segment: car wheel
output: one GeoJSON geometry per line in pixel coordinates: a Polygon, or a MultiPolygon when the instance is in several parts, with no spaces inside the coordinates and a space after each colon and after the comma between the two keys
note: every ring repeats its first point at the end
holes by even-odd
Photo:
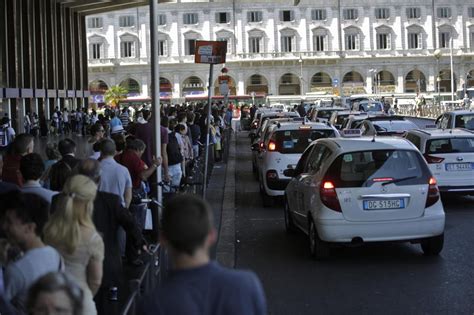
{"type": "Polygon", "coordinates": [[[260,184],[259,184],[261,196],[262,196],[262,202],[264,207],[269,207],[273,206],[273,202],[274,203],[273,197],[269,196],[265,191],[264,187],[263,186],[262,180],[260,180],[260,184]]]}
{"type": "Polygon", "coordinates": [[[437,255],[442,251],[444,243],[444,234],[441,234],[441,235],[433,237],[426,239],[421,242],[421,247],[423,251],[426,256],[433,256],[437,255]]]}
{"type": "Polygon", "coordinates": [[[293,221],[293,219],[290,213],[289,205],[287,199],[285,195],[284,202],[285,202],[284,209],[284,216],[286,232],[288,233],[292,233],[296,231],[296,227],[293,221]]]}
{"type": "Polygon", "coordinates": [[[311,219],[309,223],[309,230],[308,234],[309,238],[310,252],[311,255],[314,259],[319,260],[326,258],[329,256],[329,249],[328,244],[320,239],[316,229],[316,227],[313,220],[311,219]]]}

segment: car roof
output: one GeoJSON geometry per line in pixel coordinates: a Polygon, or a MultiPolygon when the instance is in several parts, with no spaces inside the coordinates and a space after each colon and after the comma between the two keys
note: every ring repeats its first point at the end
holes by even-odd
{"type": "Polygon", "coordinates": [[[469,130],[464,128],[444,129],[438,128],[440,129],[414,129],[407,132],[411,133],[415,133],[422,134],[427,137],[438,138],[443,138],[447,136],[454,136],[452,137],[461,136],[470,136],[474,137],[474,131],[469,130]]]}
{"type": "Polygon", "coordinates": [[[315,140],[319,143],[323,143],[327,145],[333,149],[338,154],[346,152],[364,151],[379,150],[391,150],[395,149],[408,150],[418,150],[412,143],[407,140],[403,138],[395,137],[375,137],[375,141],[373,137],[360,137],[358,138],[327,138],[315,140]]]}
{"type": "Polygon", "coordinates": [[[371,116],[367,118],[366,119],[366,120],[373,121],[408,121],[404,116],[390,115],[392,116],[384,115],[378,115],[376,116],[371,116]]]}
{"type": "MultiPolygon", "coordinates": [[[[282,118],[291,116],[295,116],[295,117],[299,116],[298,113],[294,112],[264,112],[261,117],[262,118],[268,117],[270,116],[277,116],[282,118]]],[[[278,117],[274,117],[276,118],[278,117]]]]}
{"type": "Polygon", "coordinates": [[[279,123],[280,127],[275,127],[279,130],[296,130],[303,126],[311,126],[311,129],[322,129],[333,130],[333,128],[324,123],[314,122],[306,122],[303,124],[304,123],[296,121],[298,122],[283,122],[279,123]]]}
{"type": "Polygon", "coordinates": [[[463,110],[457,110],[446,112],[448,114],[459,115],[470,114],[474,114],[474,110],[470,109],[472,110],[467,109],[469,110],[461,109],[463,110]]]}
{"type": "Polygon", "coordinates": [[[362,115],[367,116],[367,113],[366,112],[354,111],[346,110],[342,110],[344,111],[338,111],[337,110],[336,115],[357,115],[355,116],[362,115]]]}

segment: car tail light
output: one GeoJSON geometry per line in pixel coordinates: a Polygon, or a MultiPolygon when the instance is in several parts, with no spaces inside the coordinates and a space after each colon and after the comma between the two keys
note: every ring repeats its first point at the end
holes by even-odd
{"type": "Polygon", "coordinates": [[[323,181],[323,182],[320,187],[320,197],[323,204],[329,208],[333,210],[338,212],[342,212],[340,204],[337,195],[336,191],[335,186],[332,181],[323,181]]]}
{"type": "Polygon", "coordinates": [[[264,144],[265,143],[261,142],[259,144],[260,149],[263,149],[264,148],[264,144]]]}
{"type": "Polygon", "coordinates": [[[438,201],[440,197],[439,190],[438,188],[436,179],[433,177],[432,176],[429,180],[428,196],[427,197],[425,208],[429,207],[433,205],[438,201]]]}
{"type": "Polygon", "coordinates": [[[271,140],[268,144],[268,151],[275,151],[276,149],[276,143],[272,141],[271,140]]]}
{"type": "Polygon", "coordinates": [[[381,178],[376,178],[372,179],[374,183],[375,182],[384,182],[393,180],[393,178],[389,177],[383,177],[381,178]]]}
{"type": "Polygon", "coordinates": [[[444,159],[444,158],[437,157],[426,154],[425,153],[424,157],[427,162],[427,163],[431,164],[435,164],[440,163],[445,160],[444,159]]]}
{"type": "Polygon", "coordinates": [[[278,174],[276,170],[269,170],[268,172],[267,170],[266,177],[268,179],[276,179],[278,178],[278,174]]]}

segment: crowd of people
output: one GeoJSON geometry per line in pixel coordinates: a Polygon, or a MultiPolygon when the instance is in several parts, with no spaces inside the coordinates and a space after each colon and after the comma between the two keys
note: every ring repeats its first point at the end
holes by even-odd
{"type": "MultiPolygon", "coordinates": [[[[169,192],[177,190],[188,171],[188,164],[200,155],[207,136],[207,104],[162,107],[160,157],[155,157],[154,121],[152,112],[144,108],[131,115],[127,108],[108,109],[103,117],[96,116],[96,112],[57,110],[53,113],[50,133],[65,134],[60,141],[48,143],[42,155],[34,151],[35,134],[25,128],[25,132],[14,136],[2,152],[0,183],[0,260],[2,267],[0,282],[0,314],[49,314],[63,310],[65,314],[111,314],[103,301],[123,299],[123,262],[136,266],[142,265],[141,254],[149,250],[144,233],[147,217],[147,204],[142,201],[157,187],[155,172],[162,165],[162,177],[169,192]],[[83,156],[77,156],[77,143],[69,136],[72,133],[87,135],[87,153],[83,156]]],[[[212,314],[222,314],[228,302],[235,309],[235,314],[265,314],[265,300],[259,281],[253,274],[227,270],[209,260],[209,249],[216,239],[209,205],[197,197],[181,195],[164,208],[162,241],[167,246],[176,268],[170,281],[177,281],[181,286],[166,284],[168,289],[154,292],[155,296],[143,302],[143,314],[195,314],[194,310],[209,302],[196,296],[213,293],[214,297],[212,314]],[[199,278],[203,280],[182,298],[168,298],[170,293],[180,294],[199,278]],[[226,302],[222,292],[239,297],[226,302]],[[243,287],[249,292],[241,293],[243,287]]],[[[222,156],[222,132],[232,124],[232,108],[219,104],[212,104],[209,138],[217,160],[222,156]]]]}

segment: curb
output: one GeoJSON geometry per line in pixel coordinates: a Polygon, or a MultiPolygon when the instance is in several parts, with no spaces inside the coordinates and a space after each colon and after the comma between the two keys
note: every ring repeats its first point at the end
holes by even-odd
{"type": "Polygon", "coordinates": [[[226,169],[224,188],[224,193],[222,205],[222,209],[221,222],[216,252],[216,260],[222,265],[229,268],[235,268],[235,187],[235,168],[236,146],[236,137],[234,132],[231,136],[232,137],[226,169]]]}

